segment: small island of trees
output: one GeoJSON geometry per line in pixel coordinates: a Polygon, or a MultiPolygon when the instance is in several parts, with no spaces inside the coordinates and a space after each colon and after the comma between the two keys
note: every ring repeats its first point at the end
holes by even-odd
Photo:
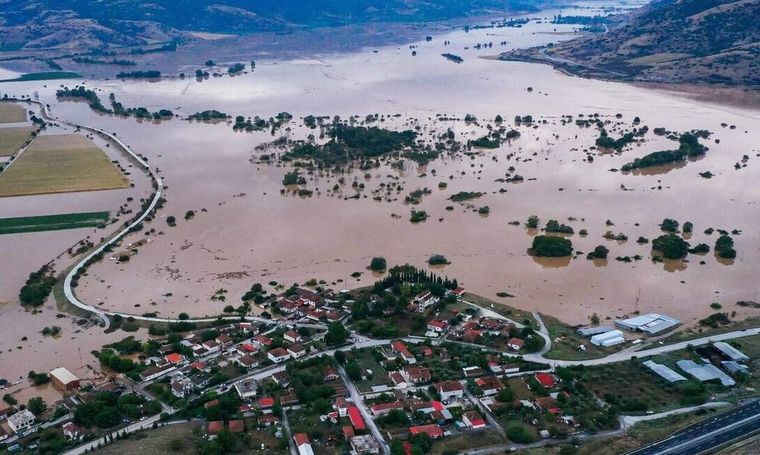
{"type": "Polygon", "coordinates": [[[538,235],[533,238],[532,246],[529,251],[533,256],[540,257],[562,257],[572,255],[573,249],[571,240],[562,237],[543,235],[538,235]]]}
{"type": "Polygon", "coordinates": [[[641,158],[637,158],[632,162],[627,163],[620,169],[625,172],[649,167],[680,162],[687,158],[692,158],[704,155],[709,148],[699,143],[699,138],[705,138],[709,137],[710,133],[706,131],[697,131],[692,133],[685,133],[681,134],[678,140],[680,144],[678,150],[668,150],[658,151],[648,154],[641,158]]]}

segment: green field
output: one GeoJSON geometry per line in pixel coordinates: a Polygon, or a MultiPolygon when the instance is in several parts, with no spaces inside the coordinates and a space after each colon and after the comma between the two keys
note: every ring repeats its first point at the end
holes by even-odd
{"type": "Polygon", "coordinates": [[[108,223],[109,217],[109,212],[90,212],[88,213],[77,213],[27,217],[5,218],[0,219],[0,235],[5,234],[22,233],[71,229],[89,227],[94,227],[100,224],[108,223]]]}
{"type": "Polygon", "coordinates": [[[19,77],[12,79],[0,80],[0,82],[10,82],[33,81],[68,79],[80,78],[82,76],[76,73],[72,72],[51,71],[53,72],[42,72],[30,73],[24,74],[19,77]]]}

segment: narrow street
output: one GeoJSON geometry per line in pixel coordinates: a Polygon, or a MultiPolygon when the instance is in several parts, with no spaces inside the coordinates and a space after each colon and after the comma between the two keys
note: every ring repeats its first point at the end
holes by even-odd
{"type": "Polygon", "coordinates": [[[389,455],[390,451],[389,447],[386,443],[379,429],[370,414],[365,404],[361,394],[347,375],[342,365],[338,365],[338,370],[339,374],[346,385],[348,391],[354,404],[359,410],[366,424],[373,436],[379,443],[381,450],[384,455],[389,455]]]}

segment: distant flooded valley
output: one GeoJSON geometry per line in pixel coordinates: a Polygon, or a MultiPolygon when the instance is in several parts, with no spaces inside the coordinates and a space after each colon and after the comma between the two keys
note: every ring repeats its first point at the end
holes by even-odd
{"type": "MultiPolygon", "coordinates": [[[[297,60],[257,60],[255,70],[236,76],[138,81],[85,81],[105,102],[111,93],[126,106],[171,110],[181,118],[157,121],[115,117],[94,112],[85,104],[56,99],[55,90],[81,84],[79,80],[5,84],[0,90],[17,96],[36,92],[54,116],[111,131],[144,157],[164,180],[166,204],[141,231],[130,234],[116,251],[91,267],[75,289],[80,300],[115,311],[137,314],[213,316],[236,304],[254,282],[303,283],[313,278],[339,290],[369,285],[377,278],[367,268],[372,257],[384,256],[390,265],[410,263],[456,279],[469,291],[526,310],[549,314],[571,324],[585,324],[595,312],[602,319],[656,310],[691,324],[713,312],[709,304],[717,302],[738,318],[759,310],[735,305],[738,300],[757,300],[756,270],[760,264],[759,202],[760,112],[722,104],[701,103],[673,93],[631,85],[570,77],[542,65],[493,60],[500,51],[573,38],[572,26],[533,21],[521,27],[460,30],[415,43],[297,60]],[[431,147],[450,131],[463,148],[420,164],[406,157],[402,167],[392,158],[364,168],[356,165],[342,173],[299,167],[302,185],[284,187],[283,179],[296,163],[261,157],[283,151],[268,144],[279,139],[326,141],[324,128],[305,125],[305,116],[322,116],[325,126],[336,117],[357,125],[413,131],[431,147]],[[673,164],[621,173],[623,165],[654,151],[678,148],[677,141],[654,131],[659,127],[676,134],[706,129],[711,135],[699,140],[710,149],[703,156],[673,164]],[[663,234],[659,225],[667,218],[694,223],[689,243],[710,245],[709,254],[689,254],[685,260],[652,261],[652,244],[636,242],[641,237],[651,240],[663,234]],[[525,227],[531,215],[539,216],[541,229],[551,219],[571,226],[574,255],[562,258],[537,258],[528,253],[533,237],[543,232],[525,227]],[[235,116],[270,118],[286,111],[294,117],[275,131],[233,131],[235,116]],[[647,131],[617,151],[597,148],[598,120],[614,139],[646,125],[647,131]],[[712,249],[721,228],[733,235],[737,257],[731,261],[716,257],[712,249]],[[466,145],[501,127],[520,133],[491,148],[466,145]],[[182,120],[191,114],[212,109],[229,114],[232,119],[215,123],[182,120]],[[585,258],[599,244],[610,249],[607,260],[585,258]],[[429,267],[428,258],[438,253],[451,264],[429,267]],[[130,245],[136,249],[127,262],[113,259],[130,245]],[[450,198],[461,191],[480,194],[461,203],[450,198]],[[411,211],[425,211],[427,220],[411,223],[411,211]],[[441,56],[447,52],[461,56],[462,64],[441,56]],[[405,200],[418,189],[419,200],[405,200]],[[213,298],[226,289],[226,300],[213,298]],[[494,44],[475,51],[477,43],[494,44]]],[[[39,316],[19,309],[14,299],[28,274],[84,237],[100,238],[101,230],[78,230],[0,236],[0,268],[5,271],[0,288],[0,330],[11,335],[2,355],[2,376],[26,375],[21,359],[39,344],[40,335],[21,343],[20,338],[56,321],[54,304],[50,301],[39,316]]],[[[59,204],[81,201],[81,211],[116,210],[131,196],[134,207],[151,193],[147,176],[134,172],[135,188],[88,193],[31,196],[20,202],[0,198],[3,216],[54,214],[59,204]]],[[[74,336],[89,339],[91,350],[126,333],[103,334],[97,328],[86,328],[74,336]]],[[[79,355],[56,349],[49,362],[80,367],[79,355]]],[[[69,320],[54,345],[70,339],[77,326],[69,320]]]]}

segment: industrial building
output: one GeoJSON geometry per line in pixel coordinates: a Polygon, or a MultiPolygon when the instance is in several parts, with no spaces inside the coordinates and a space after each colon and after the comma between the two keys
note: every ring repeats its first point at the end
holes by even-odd
{"type": "Polygon", "coordinates": [[[66,368],[60,367],[50,371],[50,377],[52,385],[58,390],[64,394],[77,389],[80,387],[80,379],[78,378],[66,368]]]}
{"type": "Polygon", "coordinates": [[[645,366],[661,377],[667,381],[671,383],[685,381],[687,380],[687,378],[679,374],[670,368],[664,365],[663,365],[650,360],[643,362],[644,367],[645,366]]]}
{"type": "Polygon", "coordinates": [[[655,313],[647,314],[627,319],[615,321],[615,325],[619,328],[634,332],[642,332],[651,335],[658,335],[673,329],[679,325],[681,322],[673,318],[655,313]]]}
{"type": "Polygon", "coordinates": [[[703,364],[701,365],[691,360],[678,360],[677,364],[680,369],[702,382],[714,380],[719,380],[723,386],[732,386],[737,383],[732,378],[715,366],[711,364],[703,364]]]}
{"type": "Polygon", "coordinates": [[[619,330],[611,330],[613,331],[606,332],[592,336],[590,340],[591,343],[598,346],[604,346],[604,347],[617,345],[625,342],[625,340],[623,332],[619,330]]]}

